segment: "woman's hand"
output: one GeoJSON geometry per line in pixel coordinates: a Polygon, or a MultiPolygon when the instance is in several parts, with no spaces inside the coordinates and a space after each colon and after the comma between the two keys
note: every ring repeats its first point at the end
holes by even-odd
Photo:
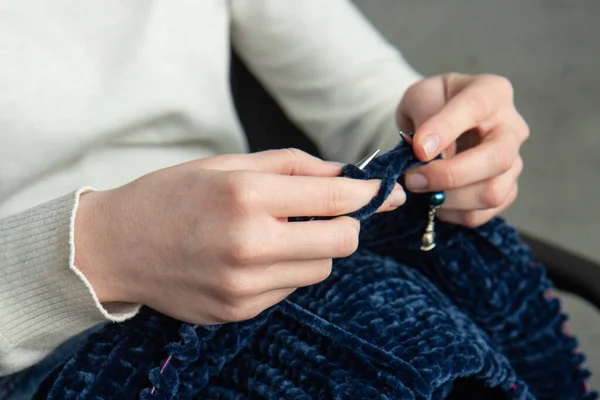
{"type": "MultiPolygon", "coordinates": [[[[324,221],[288,222],[288,216],[336,216],[352,212],[367,204],[379,189],[380,181],[363,181],[338,177],[342,165],[323,161],[296,150],[279,150],[245,155],[226,155],[194,161],[151,173],[118,189],[102,192],[90,192],[81,197],[75,227],[76,265],[90,281],[101,302],[119,301],[143,304],[178,319],[198,324],[214,324],[249,319],[282,300],[297,288],[317,283],[330,276],[332,258],[345,257],[354,252],[358,244],[359,221],[343,216],[324,221]]],[[[380,211],[391,211],[405,201],[404,191],[398,186],[380,211]]]]}
{"type": "Polygon", "coordinates": [[[398,123],[403,130],[415,132],[413,145],[419,160],[430,161],[441,153],[444,159],[434,161],[425,166],[416,168],[407,173],[405,184],[407,190],[417,192],[446,191],[446,201],[437,214],[441,220],[473,227],[483,224],[510,206],[517,196],[518,179],[523,167],[523,162],[519,154],[520,147],[529,136],[529,128],[514,106],[512,86],[507,79],[492,75],[471,76],[456,74],[447,74],[422,80],[408,89],[398,109],[398,123]]]}

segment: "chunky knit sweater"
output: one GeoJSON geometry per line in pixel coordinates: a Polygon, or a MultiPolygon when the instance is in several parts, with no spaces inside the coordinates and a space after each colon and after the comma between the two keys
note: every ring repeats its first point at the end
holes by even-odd
{"type": "Polygon", "coordinates": [[[37,362],[65,339],[104,321],[123,321],[137,313],[136,305],[97,303],[92,289],[73,263],[76,244],[72,240],[79,188],[89,185],[102,189],[113,188],[154,170],[194,159],[218,154],[247,152],[247,146],[234,107],[229,88],[228,64],[231,44],[283,107],[289,116],[311,136],[327,159],[354,161],[375,147],[391,148],[396,138],[395,109],[406,88],[418,78],[393,47],[386,43],[347,0],[175,0],[171,1],[63,0],[50,3],[37,0],[0,1],[0,376],[13,373],[37,362]]]}

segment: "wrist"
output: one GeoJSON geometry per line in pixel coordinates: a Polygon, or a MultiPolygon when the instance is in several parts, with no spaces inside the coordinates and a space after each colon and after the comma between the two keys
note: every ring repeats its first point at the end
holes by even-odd
{"type": "Polygon", "coordinates": [[[111,230],[112,225],[110,215],[109,192],[93,191],[85,192],[80,195],[74,223],[74,242],[75,250],[74,265],[87,279],[100,303],[117,302],[130,302],[120,289],[121,285],[117,276],[116,264],[111,260],[118,249],[112,248],[109,241],[114,234],[111,230]]]}

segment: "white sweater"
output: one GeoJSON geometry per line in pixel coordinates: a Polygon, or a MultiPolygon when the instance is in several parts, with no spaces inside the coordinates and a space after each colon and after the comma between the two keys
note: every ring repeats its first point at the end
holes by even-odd
{"type": "Polygon", "coordinates": [[[397,139],[394,112],[406,88],[419,78],[394,48],[387,43],[347,0],[55,0],[0,0],[0,376],[13,373],[37,362],[66,339],[100,322],[124,320],[134,315],[138,307],[125,304],[99,304],[89,283],[73,264],[73,225],[79,188],[88,184],[103,189],[116,187],[153,170],[194,159],[222,153],[246,153],[247,145],[234,109],[228,79],[230,43],[297,124],[309,134],[328,160],[354,161],[373,147],[389,148],[397,139]]]}

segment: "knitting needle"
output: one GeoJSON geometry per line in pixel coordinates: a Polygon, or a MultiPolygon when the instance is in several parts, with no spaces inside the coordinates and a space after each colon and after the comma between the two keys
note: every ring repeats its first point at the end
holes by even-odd
{"type": "Polygon", "coordinates": [[[400,130],[399,134],[402,139],[410,145],[414,144],[413,143],[413,139],[408,135],[401,131],[400,130]]]}
{"type": "Polygon", "coordinates": [[[373,159],[379,154],[381,150],[380,149],[376,149],[376,150],[355,164],[355,165],[358,169],[362,170],[368,166],[373,159]]]}

